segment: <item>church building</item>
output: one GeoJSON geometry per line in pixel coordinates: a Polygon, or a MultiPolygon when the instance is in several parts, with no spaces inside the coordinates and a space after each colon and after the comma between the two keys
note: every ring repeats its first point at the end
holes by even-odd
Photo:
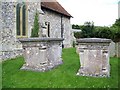
{"type": "Polygon", "coordinates": [[[31,33],[34,25],[34,20],[36,12],[36,10],[39,14],[39,28],[39,38],[47,37],[54,38],[64,38],[63,45],[64,48],[67,48],[72,47],[73,40],[72,27],[70,23],[71,15],[55,0],[51,0],[51,2],[43,2],[45,0],[1,0],[0,3],[0,14],[1,12],[0,19],[1,26],[0,27],[1,29],[0,34],[1,38],[0,43],[0,59],[4,59],[13,58],[17,56],[22,54],[22,49],[20,41],[19,43],[19,38],[29,38],[31,37],[31,33]]]}

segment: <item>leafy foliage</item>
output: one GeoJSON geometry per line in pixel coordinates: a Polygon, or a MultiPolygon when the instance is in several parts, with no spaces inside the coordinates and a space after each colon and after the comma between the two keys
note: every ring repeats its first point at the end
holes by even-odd
{"type": "Polygon", "coordinates": [[[39,19],[39,14],[36,12],[34,20],[34,26],[31,33],[31,37],[38,37],[39,35],[39,21],[38,23],[39,19]]]}
{"type": "Polygon", "coordinates": [[[80,35],[82,35],[81,32],[74,32],[74,37],[78,39],[83,36],[80,35]]]}
{"type": "Polygon", "coordinates": [[[81,34],[79,31],[79,33],[75,33],[74,36],[77,38],[106,38],[111,39],[116,42],[119,41],[120,41],[120,19],[117,19],[115,23],[110,27],[107,27],[103,26],[105,27],[101,26],[94,26],[94,23],[92,22],[85,22],[84,25],[73,25],[72,28],[75,29],[81,29],[82,30],[81,34]]]}
{"type": "Polygon", "coordinates": [[[75,47],[75,41],[73,41],[72,46],[75,47]]]}
{"type": "Polygon", "coordinates": [[[81,25],[72,25],[72,28],[75,29],[81,29],[83,31],[81,32],[75,32],[74,34],[75,38],[88,38],[93,37],[94,23],[92,22],[85,22],[84,25],[79,26],[81,25]]]}
{"type": "Polygon", "coordinates": [[[82,38],[88,38],[93,37],[94,24],[92,21],[92,23],[90,22],[85,22],[83,28],[82,26],[82,31],[81,35],[82,33],[82,38]]]}
{"type": "Polygon", "coordinates": [[[112,31],[114,36],[112,37],[114,37],[113,40],[117,42],[118,41],[120,41],[120,18],[118,19],[116,19],[116,21],[111,28],[112,31]]]}
{"type": "Polygon", "coordinates": [[[74,29],[80,29],[80,26],[78,25],[73,24],[72,27],[74,29]]]}
{"type": "Polygon", "coordinates": [[[118,19],[116,19],[115,23],[112,25],[115,26],[120,27],[120,18],[118,19]]]}
{"type": "Polygon", "coordinates": [[[99,38],[105,38],[112,39],[113,37],[113,33],[109,27],[96,27],[94,33],[94,37],[99,38]]]}

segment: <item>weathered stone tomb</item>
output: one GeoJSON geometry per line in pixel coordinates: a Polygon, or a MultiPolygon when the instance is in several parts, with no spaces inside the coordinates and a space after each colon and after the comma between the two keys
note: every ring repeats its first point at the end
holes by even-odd
{"type": "Polygon", "coordinates": [[[80,58],[80,63],[81,65],[79,70],[77,74],[77,75],[86,76],[93,76],[108,77],[110,76],[110,72],[109,57],[109,45],[111,41],[110,39],[93,38],[82,38],[84,39],[79,39],[77,40],[78,44],[78,50],[80,58]]]}
{"type": "Polygon", "coordinates": [[[22,44],[24,51],[23,49],[23,54],[25,59],[25,63],[21,69],[24,70],[40,71],[44,72],[45,71],[49,70],[63,63],[62,60],[61,55],[62,57],[62,43],[63,39],[61,38],[27,38],[25,39],[19,39],[22,44]]]}
{"type": "Polygon", "coordinates": [[[63,45],[66,49],[68,47],[72,47],[72,41],[73,43],[72,36],[73,38],[72,31],[72,27],[70,23],[70,20],[72,16],[61,6],[57,0],[17,0],[0,0],[0,60],[7,60],[13,58],[17,57],[15,56],[20,56],[23,54],[22,51],[22,46],[20,42],[19,43],[19,38],[30,38],[31,36],[32,29],[34,28],[34,22],[36,11],[39,15],[38,14],[39,29],[39,37],[43,37],[58,38],[64,38],[63,45]]]}

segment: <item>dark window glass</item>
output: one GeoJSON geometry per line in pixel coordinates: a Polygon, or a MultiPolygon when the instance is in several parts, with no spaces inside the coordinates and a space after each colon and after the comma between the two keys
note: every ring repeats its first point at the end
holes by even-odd
{"type": "Polygon", "coordinates": [[[23,15],[22,20],[22,35],[25,36],[26,34],[26,6],[24,4],[22,11],[22,17],[23,15]]]}
{"type": "Polygon", "coordinates": [[[16,23],[17,29],[16,27],[17,31],[17,35],[20,35],[20,6],[21,5],[17,4],[16,11],[16,23]]]}
{"type": "Polygon", "coordinates": [[[50,37],[50,23],[48,21],[48,37],[50,37]]]}
{"type": "Polygon", "coordinates": [[[61,38],[63,38],[64,28],[64,24],[61,24],[61,38]]]}

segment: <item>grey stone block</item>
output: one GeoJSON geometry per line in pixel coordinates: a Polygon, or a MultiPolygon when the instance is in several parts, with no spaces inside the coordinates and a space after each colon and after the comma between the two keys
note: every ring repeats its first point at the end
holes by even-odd
{"type": "Polygon", "coordinates": [[[80,63],[81,65],[79,70],[77,74],[77,75],[88,76],[93,76],[108,77],[110,76],[110,72],[109,57],[109,45],[111,42],[111,40],[109,39],[93,38],[82,38],[84,39],[79,39],[77,40],[78,44],[78,50],[80,58],[80,63]]]}
{"type": "Polygon", "coordinates": [[[59,38],[27,38],[25,39],[19,39],[22,44],[24,50],[23,53],[25,59],[25,63],[21,69],[24,70],[40,71],[43,72],[51,69],[63,63],[62,60],[61,56],[62,54],[62,47],[61,42],[62,44],[63,39],[59,38]]]}

